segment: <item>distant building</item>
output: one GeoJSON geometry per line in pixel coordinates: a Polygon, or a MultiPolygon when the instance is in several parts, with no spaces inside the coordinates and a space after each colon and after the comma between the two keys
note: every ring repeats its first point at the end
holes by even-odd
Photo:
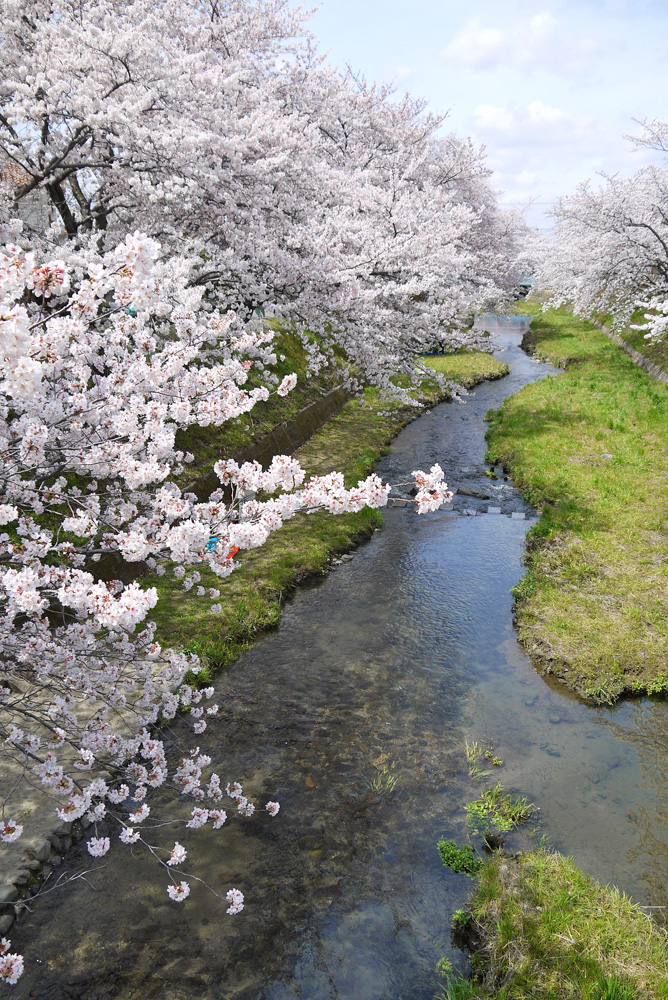
{"type": "Polygon", "coordinates": [[[527,296],[535,282],[535,277],[528,275],[519,280],[516,285],[516,298],[522,298],[527,296]]]}
{"type": "MultiPolygon", "coordinates": [[[[20,200],[17,204],[17,217],[21,219],[27,228],[42,232],[48,228],[54,220],[54,210],[44,190],[40,188],[36,188],[20,200]]],[[[30,176],[20,165],[15,163],[0,153],[0,180],[13,192],[30,180],[30,176]]]]}

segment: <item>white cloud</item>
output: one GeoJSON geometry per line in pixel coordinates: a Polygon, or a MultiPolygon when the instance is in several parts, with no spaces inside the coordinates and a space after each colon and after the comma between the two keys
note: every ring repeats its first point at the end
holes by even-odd
{"type": "Polygon", "coordinates": [[[414,77],[414,70],[405,65],[397,65],[392,76],[393,80],[398,83],[400,82],[404,82],[414,77]]]}
{"type": "Polygon", "coordinates": [[[553,107],[535,99],[525,106],[515,106],[511,109],[485,104],[476,106],[472,114],[473,121],[478,130],[498,132],[502,132],[523,142],[528,139],[542,143],[553,141],[563,141],[564,137],[580,132],[587,122],[577,120],[558,108],[553,107]]]}
{"type": "Polygon", "coordinates": [[[476,67],[488,66],[496,63],[502,54],[507,41],[507,32],[499,28],[483,28],[480,17],[474,17],[455,38],[452,43],[443,50],[443,55],[461,64],[476,67]]]}
{"type": "Polygon", "coordinates": [[[610,148],[612,137],[607,127],[587,114],[570,114],[565,110],[535,99],[527,103],[505,106],[480,105],[472,112],[471,125],[477,139],[487,144],[489,152],[489,166],[493,169],[496,183],[504,191],[500,201],[509,207],[527,208],[529,220],[534,224],[542,224],[543,215],[556,196],[575,186],[578,180],[600,168],[596,155],[603,149],[610,148]]]}
{"type": "Polygon", "coordinates": [[[442,57],[459,65],[473,69],[490,69],[505,66],[526,70],[548,68],[566,76],[578,75],[589,69],[591,59],[601,47],[597,40],[571,31],[548,9],[536,13],[527,20],[515,18],[510,25],[498,27],[484,24],[480,16],[471,18],[441,52],[442,57]]]}
{"type": "Polygon", "coordinates": [[[514,118],[513,114],[500,107],[495,107],[491,105],[480,105],[473,110],[473,117],[476,124],[479,128],[488,129],[495,131],[509,131],[514,124],[514,118]]]}
{"type": "Polygon", "coordinates": [[[535,124],[553,124],[563,121],[566,116],[562,110],[545,105],[540,101],[536,100],[527,105],[527,111],[529,115],[529,120],[535,124]]]}

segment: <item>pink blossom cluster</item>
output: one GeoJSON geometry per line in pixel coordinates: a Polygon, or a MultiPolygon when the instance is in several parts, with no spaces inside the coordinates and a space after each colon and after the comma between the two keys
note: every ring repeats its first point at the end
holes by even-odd
{"type": "Polygon", "coordinates": [[[238,890],[233,888],[227,892],[226,897],[228,903],[230,904],[227,910],[228,914],[233,915],[239,913],[244,907],[244,895],[238,890]]]}
{"type": "Polygon", "coordinates": [[[428,474],[418,470],[412,473],[418,489],[415,499],[418,513],[424,513],[438,509],[454,495],[447,489],[447,485],[444,481],[444,474],[439,464],[434,464],[428,474]]]}
{"type": "Polygon", "coordinates": [[[24,969],[24,960],[22,956],[18,954],[9,952],[11,941],[3,937],[0,941],[0,980],[10,985],[15,985],[22,974],[24,969]]]}

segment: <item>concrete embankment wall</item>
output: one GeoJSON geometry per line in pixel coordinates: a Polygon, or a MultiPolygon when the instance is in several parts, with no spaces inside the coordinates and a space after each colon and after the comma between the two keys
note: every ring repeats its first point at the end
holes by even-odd
{"type": "MultiPolygon", "coordinates": [[[[266,467],[275,455],[285,454],[291,455],[302,445],[329,419],[338,413],[352,396],[343,385],[338,385],[301,409],[293,417],[274,426],[270,431],[247,448],[232,456],[239,463],[255,460],[266,467]]],[[[213,491],[219,488],[220,483],[213,470],[198,479],[193,489],[201,499],[208,497],[213,491]]]]}

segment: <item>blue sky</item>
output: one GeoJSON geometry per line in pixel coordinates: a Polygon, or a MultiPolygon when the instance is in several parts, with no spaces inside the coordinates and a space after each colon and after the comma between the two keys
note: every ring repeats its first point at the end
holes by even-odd
{"type": "Polygon", "coordinates": [[[321,0],[308,25],[333,63],[342,66],[348,64],[371,80],[394,82],[397,90],[428,99],[430,111],[450,113],[444,130],[470,135],[486,145],[489,164],[503,203],[519,207],[532,203],[526,214],[529,222],[542,228],[551,225],[545,214],[558,195],[572,191],[577,183],[601,172],[628,174],[660,156],[644,150],[635,150],[623,135],[640,131],[632,119],[668,118],[668,0],[538,0],[534,3],[518,0],[321,0]]]}

